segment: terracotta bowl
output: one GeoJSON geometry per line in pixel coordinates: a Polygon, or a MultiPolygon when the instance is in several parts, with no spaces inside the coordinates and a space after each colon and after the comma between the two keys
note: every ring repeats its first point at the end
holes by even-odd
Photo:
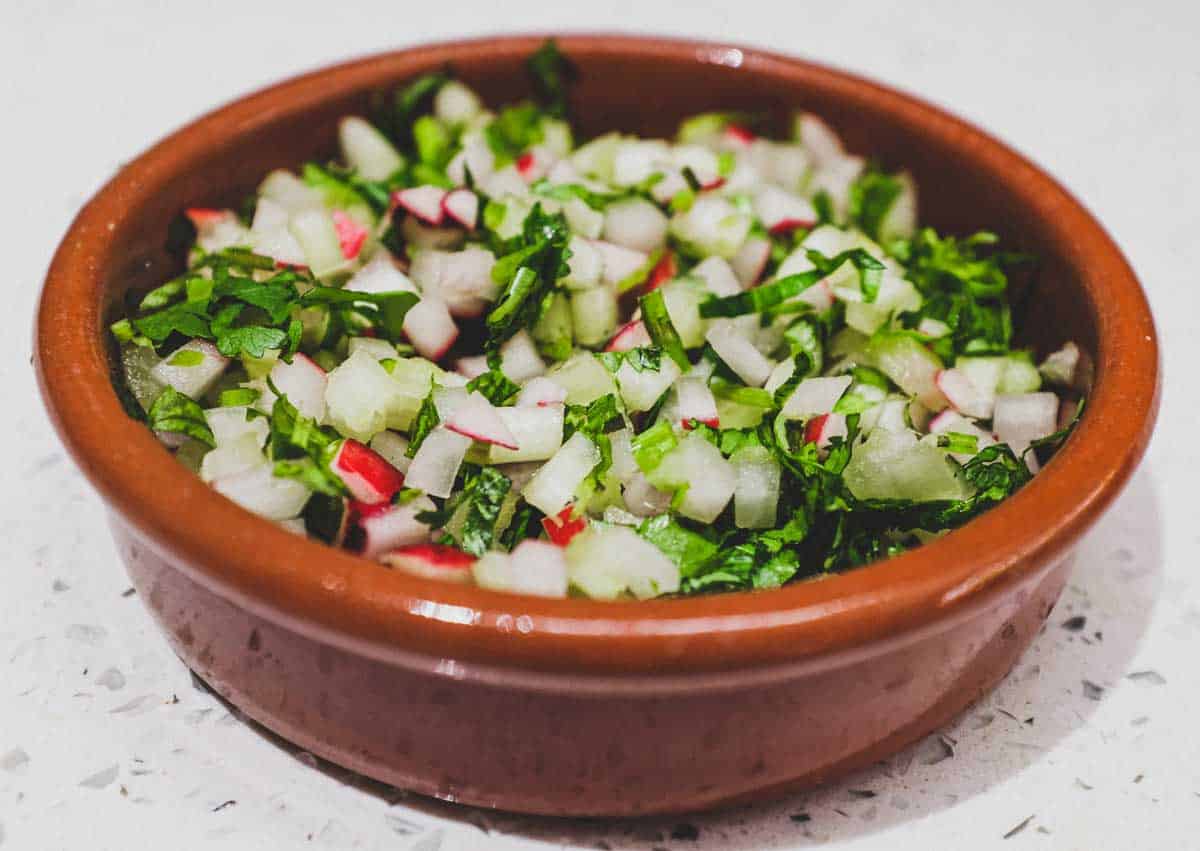
{"type": "Polygon", "coordinates": [[[239,100],[178,131],[129,164],[87,204],[62,241],[47,278],[37,319],[36,364],[46,405],[68,450],[109,505],[115,539],[135,585],[183,661],[249,716],[322,757],[386,782],[449,800],[530,813],[609,816],[696,809],[822,780],[884,756],[950,719],[1004,677],[1050,612],[1066,579],[1069,552],[1127,480],[1147,444],[1158,400],[1158,351],[1150,311],[1131,268],[1098,222],[1051,177],[988,135],[920,100],[841,72],[758,50],[684,41],[608,36],[564,37],[560,44],[583,72],[573,101],[585,135],[613,128],[669,135],[682,115],[730,107],[781,116],[800,106],[827,117],[854,149],[915,173],[925,222],[957,233],[987,227],[1041,259],[1040,273],[1015,292],[1020,333],[1042,353],[1068,339],[1078,340],[1095,364],[1088,409],[1074,436],[1033,482],[1005,504],[925,548],[851,573],[771,591],[635,603],[535,599],[422,580],[304,539],[239,509],[182,468],[144,427],[126,417],[112,388],[113,354],[105,333],[124,291],[158,284],[175,270],[164,247],[167,224],[182,207],[234,204],[270,169],[333,154],[337,118],[366,108],[368,94],[449,62],[493,104],[526,95],[522,59],[542,41],[539,36],[440,44],[372,57],[300,77],[239,100]]]}

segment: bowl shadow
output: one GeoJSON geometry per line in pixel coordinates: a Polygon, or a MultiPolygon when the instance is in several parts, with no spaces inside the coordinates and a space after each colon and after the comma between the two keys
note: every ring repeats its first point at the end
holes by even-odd
{"type": "Polygon", "coordinates": [[[415,847],[427,851],[460,846],[443,836],[468,827],[478,841],[479,830],[498,842],[507,835],[559,846],[608,849],[768,849],[849,839],[928,817],[997,786],[1044,758],[1092,716],[1109,688],[1126,676],[1158,599],[1162,576],[1163,531],[1151,471],[1143,465],[1100,525],[1076,547],[1072,576],[1053,613],[1024,656],[999,686],[945,727],[882,762],[816,788],[767,802],[688,816],[604,820],[542,817],[503,813],[428,798],[375,781],[308,754],[225,704],[229,710],[260,736],[335,781],[353,787],[389,805],[394,829],[404,823],[405,810],[444,822],[422,841],[418,822],[413,822],[415,847]]]}

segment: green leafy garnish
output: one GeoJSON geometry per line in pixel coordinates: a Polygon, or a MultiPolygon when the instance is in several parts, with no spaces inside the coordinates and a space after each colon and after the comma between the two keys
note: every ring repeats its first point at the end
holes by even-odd
{"type": "Polygon", "coordinates": [[[557,118],[565,118],[567,114],[567,99],[569,87],[578,78],[578,70],[559,50],[553,39],[547,39],[539,49],[528,58],[527,67],[533,82],[535,96],[547,113],[557,118]]]}
{"type": "Polygon", "coordinates": [[[673,325],[667,310],[662,290],[660,287],[643,296],[640,301],[645,326],[654,344],[674,360],[679,367],[686,372],[691,365],[678,333],[673,325]]]}
{"type": "Polygon", "coordinates": [[[186,435],[201,442],[210,447],[215,446],[215,439],[204,415],[203,409],[191,398],[168,386],[157,397],[147,413],[149,427],[156,431],[186,435]]]}

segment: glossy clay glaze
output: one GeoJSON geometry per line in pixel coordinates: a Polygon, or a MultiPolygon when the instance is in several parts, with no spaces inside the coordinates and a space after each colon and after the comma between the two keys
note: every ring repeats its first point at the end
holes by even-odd
{"type": "Polygon", "coordinates": [[[922,221],[955,234],[986,228],[1041,260],[1037,277],[1013,298],[1020,339],[1045,354],[1066,340],[1077,340],[1096,366],[1086,413],[1070,440],[1031,483],[997,508],[926,547],[866,568],[773,591],[619,603],[522,597],[422,580],[295,535],[237,508],[181,467],[143,426],[125,416],[111,384],[112,354],[106,331],[126,289],[148,289],[176,271],[165,247],[167,223],[184,207],[233,205],[270,170],[333,155],[338,118],[365,110],[369,94],[448,63],[493,105],[526,95],[523,60],[544,38],[531,36],[436,45],[378,56],[296,78],[205,116],[130,163],[85,206],[62,242],[47,278],[37,321],[35,361],[45,401],[66,446],[110,507],[115,538],[135,584],[184,662],[247,714],[315,754],[389,783],[448,799],[511,810],[560,815],[618,815],[691,810],[815,782],[882,757],[950,719],[1004,676],[1043,623],[1067,578],[1069,550],[1124,485],[1148,441],[1158,401],[1158,352],[1151,315],[1134,274],[1102,227],[1055,181],[997,141],[930,105],[850,75],[782,56],[724,45],[618,36],[571,36],[558,42],[582,73],[572,101],[583,137],[612,129],[669,136],[681,117],[710,109],[740,109],[779,117],[803,106],[829,120],[852,150],[911,171],[921,188],[922,221]]]}

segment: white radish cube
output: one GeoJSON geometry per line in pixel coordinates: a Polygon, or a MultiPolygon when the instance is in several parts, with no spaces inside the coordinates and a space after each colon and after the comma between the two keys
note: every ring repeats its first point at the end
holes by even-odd
{"type": "Polygon", "coordinates": [[[784,404],[781,414],[790,419],[801,419],[831,412],[838,401],[852,383],[850,376],[808,378],[799,382],[784,404]]]}
{"type": "Polygon", "coordinates": [[[367,443],[387,426],[390,408],[395,404],[397,393],[395,385],[387,372],[373,356],[361,350],[328,374],[325,392],[326,413],[328,421],[343,435],[367,443]]]}
{"type": "Polygon", "coordinates": [[[534,476],[521,492],[525,500],[548,516],[557,514],[574,500],[576,492],[583,481],[601,459],[600,451],[594,442],[581,432],[575,432],[534,476]]]}
{"type": "Polygon", "coordinates": [[[432,529],[415,516],[420,513],[434,510],[436,506],[428,497],[422,496],[406,504],[393,507],[383,512],[363,517],[359,522],[365,534],[362,554],[367,558],[374,559],[393,549],[428,542],[432,529]]]}
{"type": "Polygon", "coordinates": [[[369,122],[357,116],[349,116],[340,122],[338,128],[339,145],[345,161],[363,178],[370,181],[383,181],[403,167],[403,160],[390,141],[369,122]]]}
{"type": "Polygon", "coordinates": [[[489,553],[475,563],[473,572],[476,583],[482,587],[495,590],[549,597],[566,597],[568,584],[566,561],[561,547],[544,541],[528,539],[523,541],[506,557],[498,553],[489,553]]]}
{"type": "Polygon", "coordinates": [[[774,528],[777,521],[777,512],[780,494],[781,468],[768,449],[761,446],[746,446],[734,453],[730,460],[735,473],[734,504],[736,527],[747,529],[774,528]]]}
{"type": "Polygon", "coordinates": [[[413,458],[406,476],[406,486],[421,490],[430,495],[442,498],[449,497],[462,462],[472,443],[471,439],[439,426],[427,435],[413,458]]]}
{"type": "Polygon", "coordinates": [[[229,359],[222,355],[212,343],[201,339],[192,339],[161,360],[150,371],[151,379],[163,385],[169,385],[177,391],[193,399],[198,399],[214,386],[229,364],[229,359]]]}
{"type": "Polygon", "coordinates": [[[546,372],[547,367],[529,333],[523,328],[500,346],[501,364],[501,372],[515,382],[520,383],[546,372]]]}
{"type": "Polygon", "coordinates": [[[691,274],[703,281],[706,289],[714,296],[723,297],[739,294],[742,290],[742,285],[728,261],[719,257],[709,257],[699,263],[691,270],[691,274]]]}
{"type": "Polygon", "coordinates": [[[711,523],[719,516],[734,494],[736,477],[733,467],[722,456],[720,450],[702,436],[694,432],[684,437],[677,446],[665,455],[657,468],[647,475],[649,480],[656,488],[667,490],[686,488],[678,508],[679,513],[703,523],[711,523]]]}
{"type": "Polygon", "coordinates": [[[565,402],[572,405],[585,405],[609,393],[617,394],[618,390],[612,374],[589,352],[578,352],[567,360],[557,365],[546,376],[567,390],[565,402]]]}
{"type": "Polygon", "coordinates": [[[664,245],[668,228],[668,219],[656,205],[642,198],[635,197],[615,202],[606,207],[603,231],[604,240],[638,251],[649,253],[664,245]]]}
{"type": "Polygon", "coordinates": [[[654,546],[626,526],[588,529],[576,535],[564,550],[570,583],[591,598],[613,600],[629,592],[639,599],[647,599],[678,590],[680,582],[679,568],[654,546]]]}
{"type": "Polygon", "coordinates": [[[618,318],[618,300],[614,290],[607,286],[600,286],[589,289],[576,291],[571,294],[570,299],[571,314],[576,342],[584,346],[599,347],[607,341],[616,327],[618,318]]]}
{"type": "MultiPolygon", "coordinates": [[[[290,364],[282,360],[278,361],[272,368],[270,374],[271,382],[283,393],[302,415],[320,422],[324,421],[326,409],[325,395],[328,382],[328,374],[309,357],[301,353],[295,353],[290,364]]],[[[268,387],[263,396],[274,395],[268,387]]],[[[390,356],[395,356],[394,347],[390,356]]]]}
{"type": "Polygon", "coordinates": [[[640,270],[648,261],[649,255],[645,252],[622,246],[602,240],[595,240],[591,243],[601,257],[602,265],[601,281],[614,287],[640,270]]]}
{"type": "Polygon", "coordinates": [[[247,432],[235,440],[226,442],[207,452],[202,459],[199,474],[202,479],[207,482],[236,475],[261,466],[265,461],[262,449],[262,443],[255,434],[247,432]]]}
{"type": "Polygon", "coordinates": [[[559,404],[531,407],[501,407],[496,410],[505,427],[514,438],[517,448],[512,450],[498,443],[488,447],[488,464],[499,464],[547,460],[552,457],[562,445],[564,417],[564,407],[559,404]]]}
{"type": "Polygon", "coordinates": [[[296,479],[276,477],[273,472],[274,465],[264,460],[263,464],[233,475],[215,480],[212,485],[217,491],[242,507],[268,519],[283,520],[295,517],[302,511],[312,492],[302,483],[296,479]]]}
{"type": "Polygon", "coordinates": [[[658,370],[644,369],[639,371],[627,360],[623,361],[615,375],[620,394],[627,410],[631,412],[645,411],[651,409],[658,400],[681,374],[680,368],[670,357],[662,356],[658,370]]]}
{"type": "Polygon", "coordinates": [[[392,466],[406,474],[412,460],[406,455],[409,445],[409,438],[394,431],[387,430],[379,433],[370,441],[369,447],[377,453],[392,466]]]}
{"type": "Polygon", "coordinates": [[[269,434],[268,420],[261,416],[248,417],[249,408],[245,406],[232,406],[208,409],[204,411],[205,418],[218,446],[230,444],[246,435],[253,435],[260,449],[265,443],[269,434]]]}
{"type": "Polygon", "coordinates": [[[705,337],[722,361],[750,387],[761,387],[770,375],[775,366],[774,362],[764,356],[742,332],[735,323],[727,319],[712,321],[705,337]]]}

